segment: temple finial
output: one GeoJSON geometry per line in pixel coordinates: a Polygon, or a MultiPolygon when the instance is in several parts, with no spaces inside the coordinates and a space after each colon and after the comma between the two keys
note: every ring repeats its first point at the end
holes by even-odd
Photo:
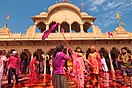
{"type": "Polygon", "coordinates": [[[5,28],[7,28],[7,24],[8,26],[7,22],[4,27],[5,28]]]}
{"type": "Polygon", "coordinates": [[[46,8],[44,8],[44,12],[46,12],[46,8]]]}
{"type": "Polygon", "coordinates": [[[68,3],[70,1],[68,0],[64,0],[62,1],[68,3]]]}

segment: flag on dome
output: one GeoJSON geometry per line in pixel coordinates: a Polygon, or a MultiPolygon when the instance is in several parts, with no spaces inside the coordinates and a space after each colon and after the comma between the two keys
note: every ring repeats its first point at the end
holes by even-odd
{"type": "Polygon", "coordinates": [[[118,20],[121,20],[120,14],[117,12],[116,11],[116,16],[118,20]]]}

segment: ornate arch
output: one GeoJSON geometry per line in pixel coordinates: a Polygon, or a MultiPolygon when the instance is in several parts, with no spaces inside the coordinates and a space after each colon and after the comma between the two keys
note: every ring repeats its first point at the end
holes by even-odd
{"type": "Polygon", "coordinates": [[[70,32],[70,28],[69,24],[65,21],[66,22],[62,22],[60,26],[61,30],[63,27],[64,31],[65,32],[67,33],[70,32]]]}
{"type": "Polygon", "coordinates": [[[72,32],[80,32],[81,28],[80,30],[80,26],[78,22],[73,22],[71,26],[71,27],[72,32]]]}
{"type": "Polygon", "coordinates": [[[37,26],[41,33],[45,31],[46,29],[46,24],[43,22],[39,22],[37,25],[37,26]]]}
{"type": "MultiPolygon", "coordinates": [[[[49,24],[49,28],[50,28],[55,24],[57,23],[54,21],[53,21],[49,24]]],[[[51,33],[57,33],[58,31],[58,27],[56,27],[54,31],[51,33]]]]}
{"type": "Polygon", "coordinates": [[[83,28],[84,32],[88,32],[89,27],[90,29],[91,24],[89,22],[86,22],[83,24],[83,28]]]}

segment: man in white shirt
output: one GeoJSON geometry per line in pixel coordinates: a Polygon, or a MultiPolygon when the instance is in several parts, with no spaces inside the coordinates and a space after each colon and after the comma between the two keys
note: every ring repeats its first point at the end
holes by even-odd
{"type": "Polygon", "coordinates": [[[8,58],[4,57],[2,51],[0,51],[0,88],[1,88],[2,79],[4,67],[4,61],[8,60],[6,59],[8,58]]]}

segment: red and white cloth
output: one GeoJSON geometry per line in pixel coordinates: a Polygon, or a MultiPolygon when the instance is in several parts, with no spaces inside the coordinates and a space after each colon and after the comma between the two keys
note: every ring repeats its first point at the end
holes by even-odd
{"type": "Polygon", "coordinates": [[[107,32],[109,38],[114,35],[113,34],[112,32],[107,32]]]}

